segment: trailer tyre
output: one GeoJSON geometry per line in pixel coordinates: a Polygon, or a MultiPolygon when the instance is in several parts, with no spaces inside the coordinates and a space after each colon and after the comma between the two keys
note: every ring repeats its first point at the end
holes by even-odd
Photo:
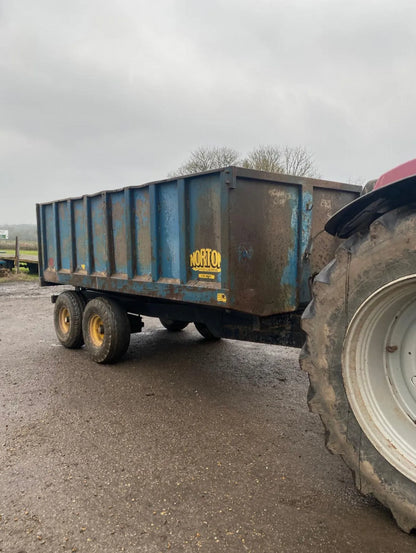
{"type": "Polygon", "coordinates": [[[82,330],[82,323],[83,311],[86,303],[84,298],[79,292],[71,291],[65,291],[59,295],[55,303],[54,314],[54,325],[56,334],[61,344],[68,349],[76,349],[81,347],[84,342],[82,330]]]}
{"type": "Polygon", "coordinates": [[[100,364],[107,363],[114,363],[120,359],[127,350],[130,342],[130,323],[126,311],[115,301],[102,297],[91,300],[85,308],[83,319],[83,331],[85,343],[88,352],[91,359],[100,364]]]}
{"type": "Polygon", "coordinates": [[[206,324],[198,322],[194,322],[195,326],[198,331],[206,340],[211,341],[215,341],[220,340],[221,337],[217,334],[210,330],[206,324]]]}
{"type": "Polygon", "coordinates": [[[371,224],[368,232],[355,235],[344,242],[337,251],[335,260],[325,267],[314,281],[313,298],[303,316],[302,326],[308,337],[301,354],[301,367],[309,373],[310,385],[308,400],[310,410],[319,414],[326,429],[327,447],[332,453],[339,454],[353,471],[358,489],[366,495],[371,494],[391,510],[398,524],[404,531],[409,532],[416,527],[416,319],[416,250],[414,238],[416,234],[416,205],[397,209],[384,215],[371,224]]]}
{"type": "Polygon", "coordinates": [[[187,322],[176,320],[161,318],[159,319],[161,323],[168,331],[175,332],[183,330],[189,323],[190,322],[187,322]]]}

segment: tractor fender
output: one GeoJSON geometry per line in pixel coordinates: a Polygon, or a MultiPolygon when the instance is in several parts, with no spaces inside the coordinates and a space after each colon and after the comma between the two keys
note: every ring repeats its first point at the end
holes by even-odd
{"type": "Polygon", "coordinates": [[[362,195],[338,211],[326,222],[325,229],[328,233],[341,238],[347,238],[356,232],[367,229],[373,221],[382,215],[399,207],[416,201],[416,158],[395,168],[382,175],[376,182],[372,190],[366,193],[366,186],[362,195]]]}

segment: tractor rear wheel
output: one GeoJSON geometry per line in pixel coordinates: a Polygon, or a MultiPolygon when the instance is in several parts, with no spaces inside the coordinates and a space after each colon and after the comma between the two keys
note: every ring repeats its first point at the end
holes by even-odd
{"type": "Polygon", "coordinates": [[[308,399],[311,410],[319,414],[327,431],[327,447],[332,453],[340,454],[354,474],[357,487],[363,494],[371,494],[391,510],[399,526],[408,533],[416,526],[416,254],[416,206],[397,209],[384,215],[371,224],[368,232],[355,235],[344,242],[337,251],[335,260],[322,270],[315,280],[313,288],[313,299],[303,316],[302,326],[308,338],[301,355],[301,367],[309,373],[310,385],[308,399]]]}

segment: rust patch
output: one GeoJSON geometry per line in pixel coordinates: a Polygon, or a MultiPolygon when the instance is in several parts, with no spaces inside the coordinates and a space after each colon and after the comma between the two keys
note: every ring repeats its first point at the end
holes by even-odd
{"type": "Polygon", "coordinates": [[[150,210],[148,189],[147,191],[140,190],[141,195],[136,197],[135,206],[135,224],[136,246],[136,255],[137,265],[134,269],[137,274],[137,276],[151,279],[151,251],[150,228],[150,210]]]}
{"type": "Polygon", "coordinates": [[[390,345],[386,347],[386,351],[390,353],[393,353],[397,351],[398,350],[398,346],[395,345],[393,346],[390,345]]]}

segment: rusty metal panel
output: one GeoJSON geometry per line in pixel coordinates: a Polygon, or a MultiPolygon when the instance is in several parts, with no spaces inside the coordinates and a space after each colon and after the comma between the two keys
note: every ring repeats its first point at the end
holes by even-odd
{"type": "Polygon", "coordinates": [[[159,277],[170,281],[179,283],[179,277],[180,273],[179,266],[179,221],[178,198],[177,186],[173,186],[169,183],[164,183],[157,187],[157,221],[158,249],[156,253],[158,257],[159,277]]]}
{"type": "Polygon", "coordinates": [[[91,198],[91,228],[92,244],[94,264],[93,272],[104,275],[106,274],[108,260],[107,259],[106,229],[105,210],[105,199],[101,194],[91,198]]]}
{"type": "Polygon", "coordinates": [[[71,238],[70,233],[70,229],[68,225],[63,225],[61,229],[60,221],[64,221],[68,219],[68,202],[59,202],[57,205],[57,217],[58,221],[59,231],[56,235],[58,242],[58,247],[60,254],[60,262],[59,264],[61,269],[66,267],[69,271],[70,263],[70,255],[71,251],[70,244],[71,238]]]}
{"type": "Polygon", "coordinates": [[[127,233],[132,231],[126,228],[125,209],[125,196],[124,191],[119,191],[108,195],[110,203],[109,208],[109,239],[111,243],[111,249],[113,260],[112,275],[126,278],[127,274],[127,233]]]}
{"type": "Polygon", "coordinates": [[[356,199],[357,193],[316,186],[313,192],[313,206],[311,236],[313,240],[311,255],[311,269],[313,273],[319,272],[334,256],[335,251],[341,241],[328,234],[322,230],[327,220],[340,209],[345,205],[356,199]]]}
{"type": "Polygon", "coordinates": [[[255,177],[238,179],[236,188],[230,191],[230,268],[232,301],[237,305],[239,310],[263,315],[293,310],[297,300],[297,274],[299,250],[299,186],[267,181],[255,177]]]}
{"type": "Polygon", "coordinates": [[[133,208],[134,212],[133,221],[133,228],[134,260],[134,272],[137,277],[147,280],[151,280],[151,249],[150,226],[150,212],[149,191],[148,187],[133,189],[133,208]]]}
{"type": "MultiPolygon", "coordinates": [[[[87,243],[86,214],[84,208],[84,203],[83,198],[74,199],[73,207],[74,211],[74,244],[75,260],[74,271],[75,273],[86,274],[87,256],[87,243]]],[[[61,228],[65,225],[64,221],[61,221],[61,228]]]]}
{"type": "Polygon", "coordinates": [[[293,311],[308,300],[308,278],[333,256],[337,240],[321,233],[326,220],[337,210],[358,195],[358,187],[317,180],[272,174],[238,168],[228,168],[219,170],[61,201],[38,205],[38,227],[41,256],[40,274],[43,283],[70,284],[94,290],[125,293],[232,309],[251,314],[265,316],[293,311]]]}
{"type": "Polygon", "coordinates": [[[221,288],[221,255],[222,207],[227,212],[227,207],[221,205],[221,196],[222,184],[218,174],[212,174],[207,178],[196,177],[188,180],[187,185],[188,251],[187,262],[189,266],[187,277],[195,286],[206,285],[216,288],[221,288]]]}
{"type": "Polygon", "coordinates": [[[339,241],[322,232],[325,223],[335,211],[356,197],[360,191],[358,187],[325,181],[282,175],[272,175],[260,172],[238,170],[235,185],[230,191],[230,274],[231,278],[230,299],[239,310],[264,316],[293,311],[310,300],[309,278],[318,268],[322,268],[332,259],[339,241]]]}

